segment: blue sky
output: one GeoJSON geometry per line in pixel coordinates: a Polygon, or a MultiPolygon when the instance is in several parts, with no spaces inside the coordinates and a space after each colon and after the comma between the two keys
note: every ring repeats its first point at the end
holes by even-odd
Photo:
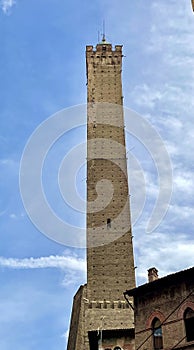
{"type": "MultiPolygon", "coordinates": [[[[1,88],[0,111],[0,235],[1,239],[0,250],[0,350],[44,349],[51,350],[65,348],[73,295],[80,284],[85,282],[85,251],[60,244],[49,239],[38,230],[29,219],[22,202],[19,187],[19,176],[20,162],[24,148],[31,134],[42,122],[61,109],[86,103],[85,45],[96,45],[103,18],[106,22],[107,40],[115,44],[124,44],[123,81],[124,106],[134,110],[152,125],[160,134],[171,158],[173,173],[173,190],[167,213],[158,227],[150,234],[146,233],[146,226],[159,190],[158,178],[149,153],[133,138],[127,135],[127,147],[141,165],[141,178],[132,166],[133,162],[129,166],[132,218],[136,207],[142,200],[142,171],[146,189],[146,199],[144,208],[133,228],[137,282],[144,284],[148,268],[154,266],[158,267],[160,276],[193,266],[194,188],[193,176],[194,150],[193,96],[194,92],[194,45],[193,41],[194,21],[190,0],[177,1],[173,0],[125,1],[104,0],[79,2],[75,0],[68,3],[63,0],[2,0],[0,14],[0,43],[1,47],[0,66],[0,84],[1,88]]],[[[85,128],[81,127],[77,132],[69,132],[48,155],[43,176],[45,192],[52,207],[62,218],[84,227],[84,215],[76,211],[70,212],[68,207],[57,193],[57,168],[64,154],[78,143],[85,142],[85,128]]],[[[78,190],[82,197],[85,193],[85,169],[81,169],[78,178],[78,190]]]]}

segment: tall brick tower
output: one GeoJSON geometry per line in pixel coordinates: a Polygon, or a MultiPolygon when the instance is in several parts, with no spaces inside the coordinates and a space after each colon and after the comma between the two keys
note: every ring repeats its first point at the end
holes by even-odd
{"type": "Polygon", "coordinates": [[[134,266],[129,199],[123,111],[122,82],[121,78],[122,66],[122,45],[116,45],[114,51],[111,44],[108,44],[103,36],[102,42],[98,43],[95,50],[92,46],[86,46],[87,88],[88,117],[87,126],[87,284],[80,287],[74,298],[68,346],[68,350],[93,350],[102,349],[117,350],[121,349],[130,350],[134,348],[134,337],[133,310],[125,300],[123,296],[124,291],[135,286],[134,266]]]}

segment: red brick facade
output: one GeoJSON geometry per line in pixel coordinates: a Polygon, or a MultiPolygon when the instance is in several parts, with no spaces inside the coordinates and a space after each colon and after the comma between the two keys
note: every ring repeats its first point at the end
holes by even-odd
{"type": "Polygon", "coordinates": [[[147,350],[166,349],[164,350],[179,349],[194,349],[194,268],[192,268],[165,277],[146,284],[132,290],[126,292],[127,296],[134,296],[135,316],[135,349],[147,350]],[[158,329],[154,330],[153,324],[156,320],[160,326],[158,329]],[[156,345],[158,341],[161,345],[156,345]]]}

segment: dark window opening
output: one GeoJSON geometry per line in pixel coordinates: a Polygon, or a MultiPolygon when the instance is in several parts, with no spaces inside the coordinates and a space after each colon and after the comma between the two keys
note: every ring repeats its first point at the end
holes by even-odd
{"type": "Polygon", "coordinates": [[[98,333],[95,331],[91,332],[88,332],[89,341],[90,349],[91,350],[98,350],[98,333]]]}
{"type": "Polygon", "coordinates": [[[118,330],[102,330],[102,334],[100,330],[94,331],[89,331],[88,334],[90,350],[97,350],[100,348],[100,344],[105,350],[123,350],[121,349],[123,348],[118,345],[111,347],[111,345],[107,343],[107,339],[109,341],[111,338],[114,342],[114,344],[117,344],[117,339],[119,339],[125,337],[130,338],[134,338],[134,330],[132,329],[122,329],[118,330]],[[102,343],[101,341],[102,338],[102,343]]]}
{"type": "Polygon", "coordinates": [[[107,228],[111,228],[111,219],[109,217],[107,220],[107,228]]]}
{"type": "Polygon", "coordinates": [[[163,345],[162,330],[161,323],[159,319],[157,318],[156,317],[153,321],[152,325],[153,335],[153,340],[154,350],[158,350],[163,349],[163,345]]]}
{"type": "Polygon", "coordinates": [[[184,314],[184,321],[185,325],[186,337],[187,341],[191,341],[194,340],[194,311],[192,309],[188,308],[187,308],[184,314]]]}

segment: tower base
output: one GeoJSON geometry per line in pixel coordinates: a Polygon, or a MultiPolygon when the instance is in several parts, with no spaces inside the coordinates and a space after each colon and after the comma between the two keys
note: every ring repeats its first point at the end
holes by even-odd
{"type": "Polygon", "coordinates": [[[87,285],[80,286],[80,287],[74,297],[71,320],[69,337],[68,341],[67,350],[122,350],[135,350],[134,339],[134,313],[132,309],[124,299],[115,301],[106,300],[100,301],[87,300],[87,285]]]}

